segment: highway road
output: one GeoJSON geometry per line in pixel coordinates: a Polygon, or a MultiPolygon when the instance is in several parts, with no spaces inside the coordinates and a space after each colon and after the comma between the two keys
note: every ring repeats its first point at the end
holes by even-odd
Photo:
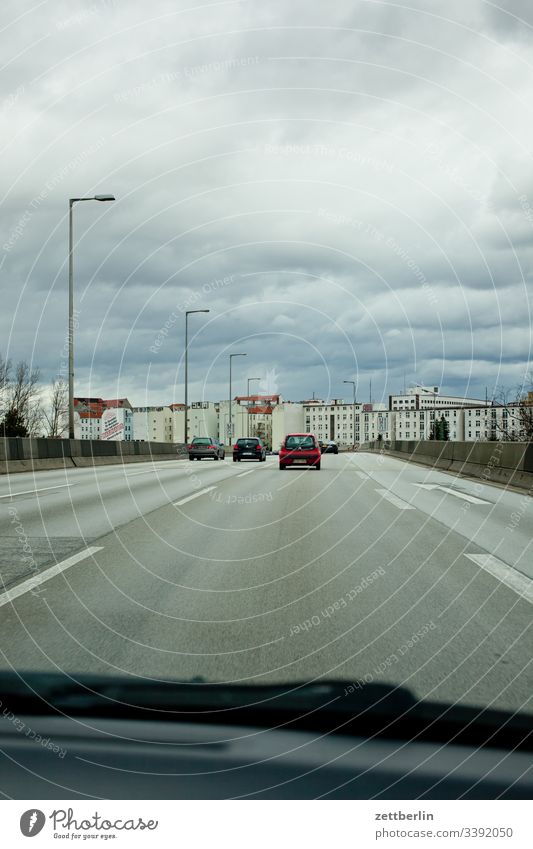
{"type": "Polygon", "coordinates": [[[192,680],[259,683],[336,678],[358,688],[362,681],[388,681],[410,687],[418,697],[511,709],[532,710],[533,500],[529,495],[370,453],[324,455],[321,470],[278,470],[276,456],[263,463],[173,461],[20,474],[0,478],[0,664],[4,668],[126,674],[158,680],[192,680]]]}

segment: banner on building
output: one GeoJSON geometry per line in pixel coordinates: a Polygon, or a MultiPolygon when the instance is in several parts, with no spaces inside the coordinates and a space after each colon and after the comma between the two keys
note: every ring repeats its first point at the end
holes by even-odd
{"type": "Polygon", "coordinates": [[[124,422],[119,420],[119,414],[123,414],[123,410],[109,409],[103,412],[101,422],[101,439],[109,441],[121,441],[124,437],[124,422]]]}

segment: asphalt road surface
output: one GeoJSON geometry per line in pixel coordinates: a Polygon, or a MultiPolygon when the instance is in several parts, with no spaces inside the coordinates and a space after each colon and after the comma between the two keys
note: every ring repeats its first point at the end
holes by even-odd
{"type": "Polygon", "coordinates": [[[347,681],[388,681],[410,687],[418,697],[532,711],[533,500],[529,495],[374,454],[323,455],[321,470],[295,469],[279,472],[275,456],[263,463],[178,461],[18,474],[0,478],[0,665],[5,668],[134,675],[157,680],[192,680],[261,683],[335,678],[347,681]]]}

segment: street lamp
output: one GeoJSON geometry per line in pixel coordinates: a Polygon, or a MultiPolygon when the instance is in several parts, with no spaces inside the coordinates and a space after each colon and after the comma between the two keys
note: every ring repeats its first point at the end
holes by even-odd
{"type": "MultiPolygon", "coordinates": [[[[247,391],[248,399],[250,396],[250,382],[253,381],[259,381],[262,379],[259,377],[253,377],[247,379],[247,391]]],[[[247,434],[248,438],[250,436],[249,417],[249,411],[246,412],[248,412],[247,421],[247,434]]]]}
{"type": "Polygon", "coordinates": [[[188,442],[188,422],[187,418],[188,408],[188,315],[195,313],[209,313],[210,309],[202,309],[198,310],[190,310],[185,312],[185,346],[184,369],[184,399],[185,413],[184,436],[184,442],[186,446],[188,442]]]}
{"type": "Polygon", "coordinates": [[[231,445],[232,433],[232,366],[232,358],[240,356],[247,356],[247,353],[234,353],[229,355],[229,406],[228,429],[228,445],[231,445]]]}
{"type": "Polygon", "coordinates": [[[69,344],[69,410],[68,419],[69,439],[74,439],[74,327],[74,321],[73,317],[74,309],[73,270],[73,217],[72,212],[74,203],[94,200],[103,202],[110,201],[114,201],[115,197],[110,194],[101,194],[90,197],[74,198],[69,198],[69,322],[68,326],[69,344]]]}
{"type": "Polygon", "coordinates": [[[350,380],[344,380],[343,383],[347,384],[351,384],[353,387],[353,450],[355,450],[355,417],[356,395],[356,381],[350,380]]]}

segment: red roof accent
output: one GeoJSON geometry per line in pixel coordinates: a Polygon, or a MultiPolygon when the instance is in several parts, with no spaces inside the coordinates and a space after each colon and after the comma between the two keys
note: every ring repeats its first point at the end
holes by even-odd
{"type": "Polygon", "coordinates": [[[181,403],[174,403],[169,405],[170,410],[184,410],[185,408],[185,404],[181,403]]]}
{"type": "Polygon", "coordinates": [[[104,399],[103,403],[106,408],[127,408],[132,409],[132,406],[127,398],[121,398],[117,399],[104,399]]]}
{"type": "Polygon", "coordinates": [[[101,418],[101,416],[99,412],[91,411],[81,411],[83,412],[79,412],[80,419],[97,419],[101,418]]]}
{"type": "Polygon", "coordinates": [[[98,398],[74,398],[74,404],[75,410],[79,413],[80,417],[87,418],[100,418],[104,408],[104,403],[102,399],[98,398]]]}
{"type": "Polygon", "coordinates": [[[271,406],[256,406],[254,407],[248,407],[248,414],[271,414],[273,409],[271,406]]]}

